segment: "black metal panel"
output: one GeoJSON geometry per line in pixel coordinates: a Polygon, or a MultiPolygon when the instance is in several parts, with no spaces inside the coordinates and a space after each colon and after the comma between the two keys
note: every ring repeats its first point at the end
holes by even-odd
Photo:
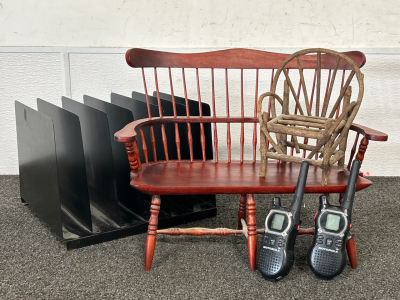
{"type": "Polygon", "coordinates": [[[20,193],[23,200],[28,203],[33,212],[50,226],[50,227],[59,237],[63,238],[59,187],[53,123],[51,118],[16,101],[15,106],[17,133],[18,151],[20,182],[20,193]]]}
{"type": "Polygon", "coordinates": [[[77,115],[80,119],[84,151],[90,201],[97,208],[104,214],[118,224],[121,224],[121,219],[119,213],[119,208],[114,168],[114,164],[110,137],[110,133],[107,115],[101,111],[65,97],[62,97],[62,104],[63,108],[77,115]]]}
{"type": "MultiPolygon", "coordinates": [[[[170,216],[174,216],[193,212],[193,203],[190,196],[179,197],[161,196],[161,210],[170,216]]],[[[111,102],[131,110],[135,119],[148,118],[147,108],[147,104],[148,103],[113,93],[111,95],[111,102]]],[[[175,130],[173,124],[166,124],[171,126],[165,126],[166,135],[169,141],[168,146],[169,159],[177,159],[177,153],[175,141],[175,130]]],[[[154,126],[155,139],[161,143],[156,144],[157,148],[157,158],[160,159],[160,151],[164,153],[161,130],[160,126],[154,126]]],[[[166,103],[167,109],[163,109],[163,114],[168,115],[173,115],[172,108],[167,101],[162,100],[162,105],[166,103]]],[[[149,128],[144,128],[143,131],[148,149],[150,144],[150,133],[149,128]]],[[[151,104],[150,105],[152,116],[153,117],[159,116],[158,106],[151,104]]],[[[181,144],[187,142],[187,134],[181,140],[181,144]]],[[[141,138],[138,138],[138,147],[142,147],[141,138]]],[[[189,157],[188,147],[185,154],[184,152],[182,158],[185,156],[189,157]]],[[[184,113],[182,107],[178,107],[179,113],[184,113]]],[[[144,157],[141,152],[141,161],[144,162],[144,157]]],[[[147,152],[152,153],[152,152],[149,148],[147,152]]],[[[151,160],[149,156],[149,161],[151,160]]]]}
{"type": "Polygon", "coordinates": [[[40,99],[37,99],[38,110],[50,117],[53,121],[55,138],[60,197],[61,204],[83,225],[92,232],[92,225],[89,196],[87,184],[87,180],[83,147],[80,124],[78,116],[66,110],[40,99]]]}
{"type": "Polygon", "coordinates": [[[114,170],[116,181],[118,200],[121,203],[131,211],[143,217],[148,217],[148,203],[145,199],[145,195],[130,187],[130,167],[129,167],[127,155],[124,144],[114,141],[114,133],[123,128],[127,124],[134,121],[132,112],[127,109],[108,102],[103,101],[96,98],[85,95],[83,96],[84,104],[102,111],[107,114],[114,165],[114,170]]]}
{"type": "MultiPolygon", "coordinates": [[[[143,119],[148,117],[147,108],[146,102],[135,101],[131,98],[121,95],[115,93],[111,93],[111,103],[130,110],[132,113],[135,120],[143,119]]],[[[154,133],[156,140],[156,147],[157,159],[161,160],[165,159],[164,150],[161,138],[161,129],[159,125],[155,125],[157,126],[153,126],[154,133]]],[[[143,132],[148,150],[148,162],[154,161],[154,158],[150,136],[150,127],[144,127],[143,132]]],[[[158,106],[150,104],[150,108],[152,116],[158,116],[158,106]]],[[[138,138],[137,143],[140,150],[143,146],[141,138],[138,138]]],[[[140,151],[140,158],[141,162],[145,162],[144,152],[140,151]]]]}

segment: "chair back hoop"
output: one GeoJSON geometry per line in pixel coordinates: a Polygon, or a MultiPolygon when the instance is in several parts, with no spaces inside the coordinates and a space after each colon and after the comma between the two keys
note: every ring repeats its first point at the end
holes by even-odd
{"type": "MultiPolygon", "coordinates": [[[[282,62],[280,66],[277,70],[274,77],[271,89],[271,93],[276,93],[276,89],[279,78],[282,72],[286,73],[285,72],[287,66],[292,63],[292,60],[297,59],[297,65],[301,74],[303,70],[301,67],[301,61],[310,62],[306,56],[308,54],[317,53],[317,61],[315,62],[313,57],[313,63],[316,63],[316,69],[319,73],[321,69],[321,54],[325,54],[337,57],[335,70],[334,71],[336,74],[337,69],[344,69],[342,70],[351,69],[356,76],[359,88],[357,100],[357,104],[349,118],[349,120],[353,121],[360,105],[362,101],[364,90],[364,83],[363,78],[364,76],[355,62],[345,54],[333,50],[321,48],[311,48],[298,51],[289,56],[282,62]],[[340,63],[340,61],[345,61],[347,64],[340,63]],[[298,58],[300,57],[304,58],[301,60],[298,58]]],[[[271,101],[271,116],[272,118],[276,117],[275,105],[275,101],[271,101]]],[[[350,78],[349,82],[345,84],[343,90],[343,94],[345,93],[347,88],[350,84],[353,75],[351,73],[348,78],[350,78]]],[[[334,108],[329,115],[329,119],[333,117],[336,108],[336,104],[334,108]]],[[[284,75],[287,76],[287,73],[284,75]]]]}

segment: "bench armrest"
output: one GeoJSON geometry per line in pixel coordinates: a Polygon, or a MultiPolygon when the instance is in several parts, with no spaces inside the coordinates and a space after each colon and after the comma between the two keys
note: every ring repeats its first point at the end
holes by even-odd
{"type": "Polygon", "coordinates": [[[387,141],[388,139],[388,135],[382,132],[369,128],[365,126],[353,123],[350,128],[352,130],[364,136],[367,140],[376,141],[387,141]]]}
{"type": "Polygon", "coordinates": [[[128,124],[123,128],[114,134],[114,140],[118,142],[124,143],[128,143],[136,141],[136,137],[137,135],[136,130],[137,130],[142,127],[143,127],[142,123],[145,123],[150,120],[147,117],[146,119],[142,119],[132,122],[128,124]]]}

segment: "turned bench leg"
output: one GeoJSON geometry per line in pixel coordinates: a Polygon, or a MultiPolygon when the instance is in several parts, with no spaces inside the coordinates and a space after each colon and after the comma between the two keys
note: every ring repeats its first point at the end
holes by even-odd
{"type": "Polygon", "coordinates": [[[244,229],[242,227],[241,219],[245,220],[246,222],[246,194],[241,194],[240,197],[239,201],[238,216],[238,230],[244,229]]]}
{"type": "Polygon", "coordinates": [[[357,258],[355,240],[353,235],[346,243],[346,247],[349,260],[351,267],[351,268],[355,269],[357,266],[357,258]]]}
{"type": "Polygon", "coordinates": [[[248,229],[248,251],[250,267],[251,271],[256,269],[256,256],[257,242],[256,221],[255,214],[256,210],[255,205],[255,201],[253,195],[254,194],[249,194],[247,198],[247,208],[248,220],[247,227],[248,225],[247,231],[248,229]]]}
{"type": "Polygon", "coordinates": [[[150,210],[150,216],[147,234],[146,244],[145,251],[145,270],[148,271],[151,269],[151,266],[153,258],[156,242],[157,229],[158,221],[158,217],[160,209],[161,200],[159,195],[154,195],[152,198],[150,210]]]}

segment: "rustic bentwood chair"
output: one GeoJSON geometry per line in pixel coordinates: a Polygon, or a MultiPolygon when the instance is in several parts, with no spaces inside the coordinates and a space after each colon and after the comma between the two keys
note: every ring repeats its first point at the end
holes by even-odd
{"type": "Polygon", "coordinates": [[[359,109],[363,96],[364,88],[363,75],[354,61],[349,57],[341,53],[326,49],[306,49],[294,53],[282,62],[275,75],[271,91],[260,95],[257,108],[261,131],[261,141],[268,140],[272,148],[266,149],[266,142],[260,143],[261,159],[260,175],[265,177],[267,158],[271,158],[289,162],[296,162],[307,161],[311,164],[322,168],[322,185],[327,185],[329,168],[338,161],[338,172],[343,171],[348,132],[353,121],[359,109]],[[321,95],[321,69],[329,69],[328,80],[325,96],[321,95]],[[297,94],[289,74],[289,69],[297,69],[300,82],[297,94]],[[315,69],[316,73],[308,88],[305,79],[303,69],[311,69],[315,69]],[[355,74],[358,85],[357,93],[354,97],[355,101],[351,102],[352,90],[350,84],[355,74]],[[276,94],[278,82],[284,73],[283,90],[283,99],[276,94]],[[262,113],[262,101],[268,96],[270,111],[262,113]],[[343,71],[341,84],[335,84],[336,75],[338,70],[343,71]],[[293,115],[289,113],[289,98],[293,98],[295,110],[293,115]],[[335,102],[330,103],[335,86],[337,90],[335,102]],[[293,148],[298,155],[303,149],[303,157],[293,156],[293,148]],[[276,133],[276,141],[272,138],[271,133],[276,133]],[[347,80],[345,76],[345,70],[349,70],[347,80]],[[317,60],[313,57],[309,54],[317,54],[317,60]],[[280,107],[281,114],[277,116],[278,107],[280,107]],[[305,149],[311,151],[305,157],[305,149]],[[300,137],[304,138],[304,143],[299,142],[300,137]],[[313,104],[315,90],[316,92],[314,109],[313,104]],[[311,140],[316,140],[315,145],[311,145],[311,140]],[[331,69],[333,64],[334,66],[332,76],[331,69]],[[288,140],[288,135],[291,135],[291,140],[288,140]],[[288,148],[291,148],[291,153],[288,153],[288,148]]]}
{"type": "MultiPolygon", "coordinates": [[[[145,269],[150,270],[153,258],[157,234],[180,235],[217,235],[244,234],[247,238],[250,269],[256,270],[256,260],[257,234],[263,234],[263,229],[256,229],[254,194],[287,194],[294,193],[301,164],[293,163],[284,163],[268,160],[265,177],[259,177],[260,162],[258,156],[258,133],[257,102],[261,91],[270,90],[278,92],[272,86],[275,71],[287,73],[285,68],[278,69],[290,55],[245,49],[234,49],[201,53],[173,53],[140,49],[131,49],[126,52],[126,61],[142,78],[145,94],[156,90],[159,109],[158,116],[151,115],[149,99],[147,101],[149,118],[134,121],[115,134],[115,140],[125,144],[131,171],[131,186],[152,196],[145,254],[145,269]],[[199,195],[216,194],[239,194],[238,229],[216,228],[159,229],[158,216],[163,195],[189,195],[199,195]],[[193,140],[191,132],[193,124],[200,124],[200,143],[202,159],[198,160],[193,159],[193,140]],[[160,92],[171,93],[174,116],[168,117],[163,115],[160,103],[160,92]],[[212,124],[213,137],[214,159],[206,159],[206,138],[204,132],[205,124],[212,124]],[[176,115],[175,95],[183,95],[186,102],[186,116],[176,115]],[[199,116],[189,116],[188,98],[195,98],[199,103],[199,116]],[[203,116],[201,101],[207,102],[212,108],[211,117],[203,116]],[[175,135],[168,134],[164,127],[171,123],[175,128],[175,135]],[[162,131],[162,139],[157,141],[154,134],[154,129],[162,131]],[[157,159],[157,149],[163,150],[163,160],[157,159]],[[185,140],[180,133],[180,126],[186,127],[185,140]],[[171,143],[175,145],[176,152],[172,155],[169,151],[171,143]],[[189,152],[189,156],[180,155],[183,149],[189,152]]],[[[349,159],[347,169],[340,173],[335,165],[328,174],[328,185],[321,186],[322,170],[318,167],[310,167],[305,192],[318,194],[341,193],[345,192],[352,160],[355,154],[357,159],[362,161],[369,140],[382,141],[387,140],[387,135],[360,125],[352,124],[349,129],[356,132],[356,137],[349,159]],[[364,137],[358,144],[359,134],[364,137]]],[[[321,82],[324,77],[319,75],[321,69],[336,74],[337,70],[343,70],[344,75],[352,65],[345,59],[337,60],[334,55],[318,54],[299,59],[305,76],[309,75],[321,82]]],[[[344,53],[354,61],[357,67],[361,67],[365,62],[365,57],[362,52],[353,51],[344,53]]],[[[348,253],[352,267],[356,267],[356,258],[354,238],[348,241],[348,253]]],[[[369,186],[371,182],[360,175],[356,189],[360,190],[369,186]]],[[[313,234],[313,229],[300,229],[299,234],[313,234]]],[[[315,149],[303,146],[303,156],[315,149]]],[[[296,62],[288,62],[287,68],[297,67],[296,62]]],[[[293,91],[293,84],[288,82],[289,88],[293,91]]],[[[348,90],[346,82],[342,90],[348,90]]],[[[262,138],[260,142],[262,146],[266,141],[262,138]]],[[[312,105],[311,99],[309,106],[311,111],[312,105]]],[[[287,141],[285,146],[292,146],[287,141]]],[[[301,79],[298,89],[302,87],[301,79]]],[[[271,116],[276,117],[274,111],[271,116]]]]}

